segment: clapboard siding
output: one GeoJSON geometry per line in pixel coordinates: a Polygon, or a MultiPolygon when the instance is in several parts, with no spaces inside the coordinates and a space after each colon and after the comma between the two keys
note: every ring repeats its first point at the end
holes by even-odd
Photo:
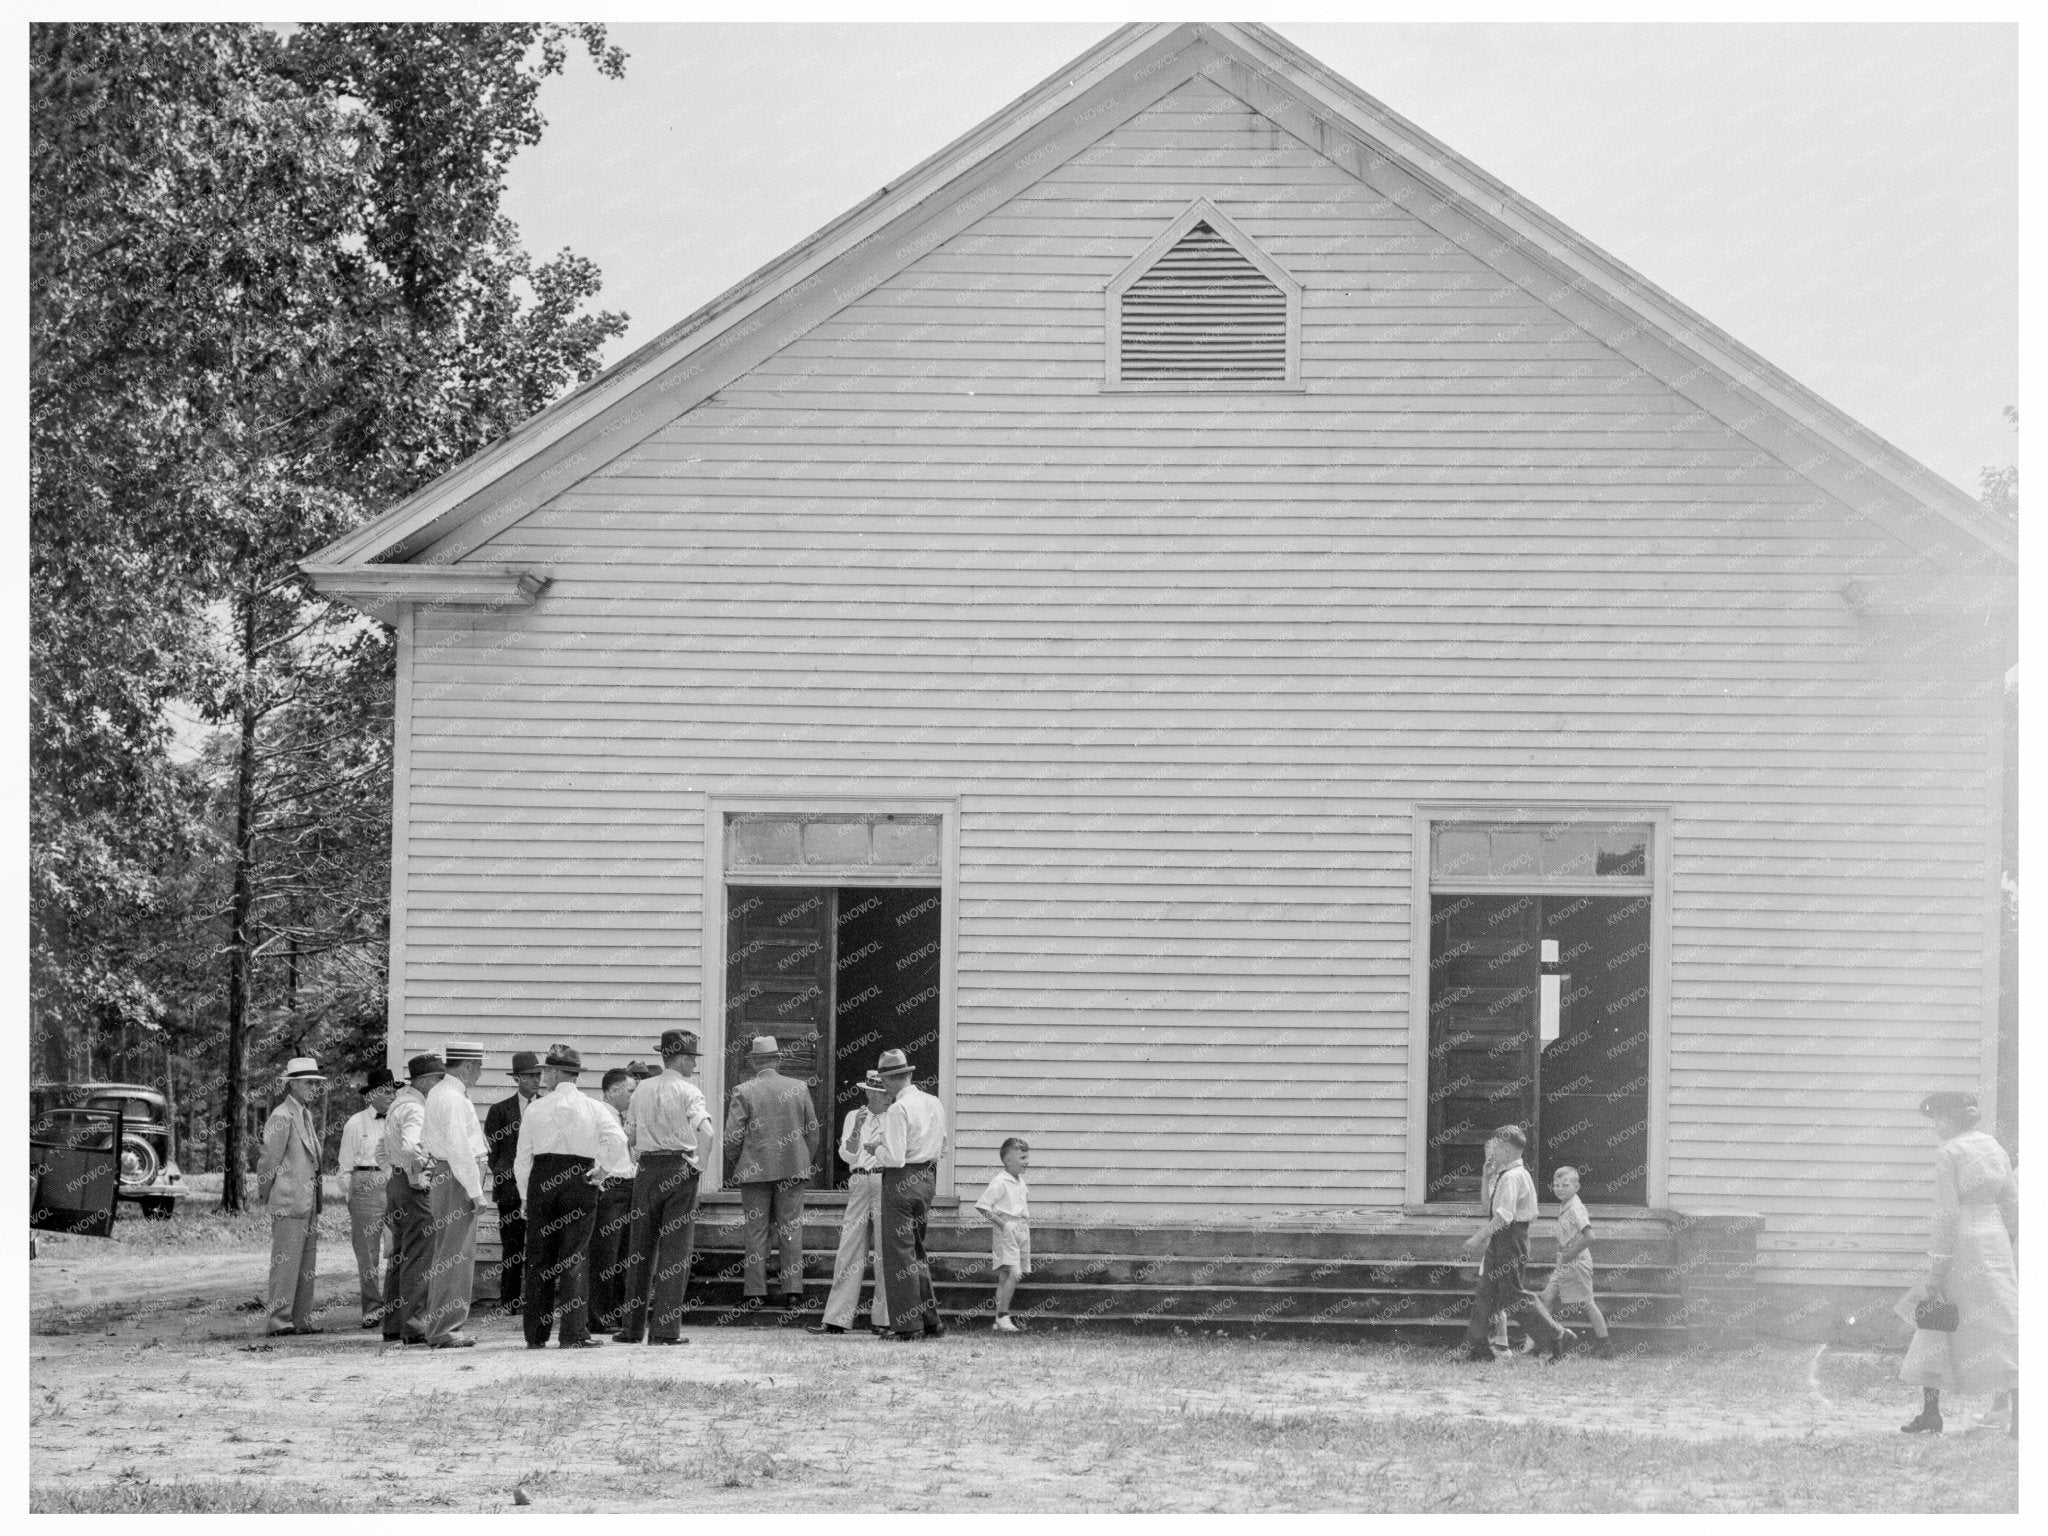
{"type": "Polygon", "coordinates": [[[1926,1214],[1925,1139],[1910,1106],[1927,1083],[1974,1081],[1982,1012],[1989,708],[1955,632],[1858,617],[1839,595],[1844,581],[1919,583],[1921,559],[1418,218],[1205,81],[1177,89],[471,553],[552,577],[533,610],[418,614],[412,662],[405,999],[409,1045],[461,1028],[508,1052],[576,1030],[595,1066],[646,1053],[659,1027],[696,1019],[703,989],[705,794],[959,796],[955,1061],[956,1189],[972,1197],[1005,1134],[1032,1138],[1035,1201],[1049,1214],[1397,1207],[1406,1178],[1413,810],[1418,801],[1535,798],[1669,805],[1669,1192],[1672,1203],[1741,1204],[1767,1213],[1766,1268],[1781,1279],[1887,1278],[1909,1267],[1926,1214]],[[1207,197],[1302,285],[1300,391],[1240,396],[1103,391],[1103,288],[1195,197],[1207,197]]]}

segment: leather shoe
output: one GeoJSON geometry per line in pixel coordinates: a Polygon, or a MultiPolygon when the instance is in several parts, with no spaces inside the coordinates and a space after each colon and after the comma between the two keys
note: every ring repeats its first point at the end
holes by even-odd
{"type": "Polygon", "coordinates": [[[652,1338],[648,1340],[649,1345],[670,1346],[686,1345],[689,1341],[681,1336],[672,1338],[652,1338]]]}
{"type": "Polygon", "coordinates": [[[614,1343],[623,1344],[638,1344],[642,1342],[640,1335],[623,1332],[615,1332],[612,1337],[614,1343]]]}
{"type": "Polygon", "coordinates": [[[806,1332],[816,1335],[845,1335],[848,1331],[844,1326],[825,1323],[807,1325],[806,1332]]]}
{"type": "Polygon", "coordinates": [[[432,1348],[453,1348],[474,1347],[477,1341],[474,1337],[459,1333],[455,1333],[442,1338],[427,1341],[432,1348]]]}
{"type": "Polygon", "coordinates": [[[1943,1433],[1944,1421],[1939,1412],[1924,1409],[1914,1419],[1901,1426],[1901,1432],[1909,1434],[1929,1433],[1938,1435],[1943,1433]]]}
{"type": "Polygon", "coordinates": [[[593,1336],[571,1343],[564,1343],[561,1348],[586,1349],[602,1347],[608,1341],[602,1338],[593,1336]]]}

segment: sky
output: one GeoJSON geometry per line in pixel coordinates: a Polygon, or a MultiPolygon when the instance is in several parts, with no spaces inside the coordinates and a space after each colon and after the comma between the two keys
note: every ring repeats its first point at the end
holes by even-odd
{"type": "MultiPolygon", "coordinates": [[[[2017,399],[2017,44],[2011,25],[1315,25],[1281,26],[1294,43],[1685,303],[1880,435],[1974,494],[1982,466],[2014,462],[2015,438],[2001,411],[2017,399]]],[[[543,89],[546,137],[514,161],[506,206],[536,256],[568,247],[596,262],[606,278],[601,306],[628,313],[632,327],[605,355],[620,358],[1058,70],[1112,30],[1093,24],[630,24],[611,31],[631,55],[623,81],[605,80],[580,57],[543,89]]]]}

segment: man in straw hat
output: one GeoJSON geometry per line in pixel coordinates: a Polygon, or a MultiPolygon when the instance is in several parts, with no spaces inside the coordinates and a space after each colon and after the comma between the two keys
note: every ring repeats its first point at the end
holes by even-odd
{"type": "Polygon", "coordinates": [[[809,1088],[778,1073],[782,1052],[773,1036],[753,1039],[748,1056],[754,1077],[732,1090],[725,1126],[726,1179],[740,1188],[745,1226],[744,1295],[756,1304],[767,1296],[766,1269],[769,1228],[773,1223],[779,1268],[778,1288],[786,1308],[795,1312],[803,1303],[802,1226],[806,1190],[818,1158],[819,1126],[809,1088]]]}
{"type": "Polygon", "coordinates": [[[428,1173],[422,1142],[427,1095],[445,1074],[445,1064],[439,1053],[421,1053],[408,1060],[408,1084],[397,1091],[387,1112],[381,1156],[391,1169],[386,1185],[386,1208],[392,1236],[384,1274],[382,1334],[385,1343],[425,1344],[426,1287],[432,1248],[427,1205],[428,1173]]]}
{"type": "Polygon", "coordinates": [[[345,1123],[340,1140],[338,1167],[346,1186],[352,1242],[357,1264],[363,1328],[376,1327],[382,1315],[382,1253],[387,1225],[387,1188],[390,1166],[382,1151],[386,1115],[398,1085],[389,1067],[380,1063],[370,1068],[361,1089],[366,1105],[345,1123]]]}
{"type": "Polygon", "coordinates": [[[717,1132],[702,1093],[689,1079],[697,1064],[699,1041],[696,1033],[675,1027],[663,1032],[658,1045],[664,1068],[636,1083],[623,1122],[635,1162],[626,1275],[616,1342],[679,1345],[685,1342],[680,1332],[691,1262],[695,1207],[702,1163],[717,1132]]]}
{"type": "Polygon", "coordinates": [[[428,1344],[437,1348],[470,1347],[477,1341],[464,1330],[473,1297],[476,1213],[481,1206],[488,1176],[488,1152],[482,1126],[468,1093],[481,1075],[483,1048],[478,1041],[452,1041],[443,1049],[448,1071],[427,1095],[420,1147],[428,1169],[427,1223],[431,1241],[423,1330],[428,1344]]]}
{"type": "MultiPolygon", "coordinates": [[[[807,1330],[820,1335],[844,1335],[850,1330],[872,1249],[878,1257],[883,1251],[880,1195],[881,1175],[876,1164],[880,1148],[881,1119],[891,1100],[889,1087],[879,1074],[870,1070],[862,1084],[866,1104],[849,1111],[843,1123],[838,1153],[850,1168],[845,1209],[831,1287],[822,1320],[807,1330]]],[[[887,1327],[888,1313],[884,1284],[878,1267],[870,1316],[871,1327],[878,1333],[887,1327]]]]}
{"type": "Polygon", "coordinates": [[[627,1152],[623,1132],[607,1110],[579,1090],[580,1053],[560,1042],[550,1047],[543,1064],[543,1094],[522,1113],[514,1167],[521,1203],[526,1212],[526,1268],[522,1320],[528,1348],[544,1348],[558,1318],[561,1348],[592,1348],[604,1343],[589,1331],[587,1252],[597,1203],[599,1168],[623,1160],[627,1152]]]}
{"type": "Polygon", "coordinates": [[[943,1109],[937,1099],[914,1086],[912,1069],[903,1051],[892,1049],[881,1054],[876,1070],[888,1087],[892,1099],[882,1119],[877,1162],[882,1171],[883,1270],[890,1340],[907,1341],[943,1335],[925,1247],[929,1207],[936,1190],[936,1165],[947,1138],[943,1109]]]}
{"type": "Polygon", "coordinates": [[[313,1057],[294,1057],[286,1065],[283,1080],[284,1094],[266,1121],[257,1171],[257,1196],[271,1214],[271,1251],[268,1284],[267,1331],[271,1337],[320,1332],[311,1322],[317,1259],[317,1223],[321,1205],[321,1136],[310,1107],[324,1089],[326,1080],[313,1057]]]}

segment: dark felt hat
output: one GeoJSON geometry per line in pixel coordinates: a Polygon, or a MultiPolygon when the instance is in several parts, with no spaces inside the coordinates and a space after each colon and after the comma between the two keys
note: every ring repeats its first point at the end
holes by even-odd
{"type": "Polygon", "coordinates": [[[629,1068],[637,1078],[646,1079],[657,1077],[661,1075],[664,1069],[658,1064],[642,1062],[635,1062],[630,1064],[629,1068]]]}
{"type": "Polygon", "coordinates": [[[430,1052],[417,1055],[409,1059],[407,1066],[409,1080],[416,1080],[424,1076],[445,1073],[446,1067],[444,1060],[439,1054],[430,1052]]]}
{"type": "Polygon", "coordinates": [[[581,1069],[580,1054],[570,1045],[558,1043],[551,1046],[545,1058],[545,1065],[560,1072],[573,1075],[579,1073],[581,1069]]]}
{"type": "Polygon", "coordinates": [[[1939,1091],[1927,1095],[1919,1103],[1919,1112],[1931,1118],[1942,1118],[1958,1121],[1967,1125],[1974,1125],[1981,1116],[1975,1093],[1965,1091],[1939,1091]]]}
{"type": "Polygon", "coordinates": [[[671,1028],[662,1033],[658,1047],[659,1053],[664,1057],[679,1055],[698,1056],[700,1043],[697,1035],[688,1029],[671,1028]]]}
{"type": "Polygon", "coordinates": [[[512,1054],[510,1071],[513,1077],[538,1072],[541,1066],[541,1059],[536,1053],[529,1051],[520,1051],[512,1054]]]}
{"type": "Polygon", "coordinates": [[[911,1073],[912,1069],[904,1052],[896,1049],[883,1052],[877,1063],[876,1071],[883,1076],[905,1075],[911,1073]]]}
{"type": "Polygon", "coordinates": [[[381,1087],[393,1084],[397,1080],[387,1065],[380,1063],[369,1067],[361,1092],[366,1095],[381,1087]]]}

